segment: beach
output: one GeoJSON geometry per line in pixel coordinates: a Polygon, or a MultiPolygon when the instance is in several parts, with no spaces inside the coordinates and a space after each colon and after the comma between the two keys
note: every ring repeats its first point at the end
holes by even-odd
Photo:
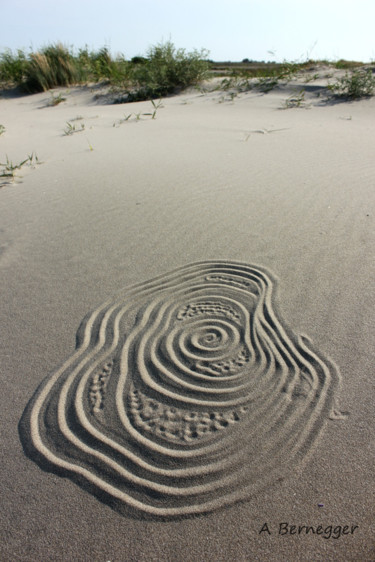
{"type": "Polygon", "coordinates": [[[324,97],[327,71],[317,69],[322,78],[307,83],[304,77],[266,93],[255,90],[235,93],[215,88],[212,82],[151,103],[113,104],[106,87],[80,86],[53,90],[66,101],[52,106],[50,92],[27,95],[4,92],[1,98],[0,162],[25,163],[10,177],[0,177],[1,365],[1,398],[3,454],[0,550],[2,560],[110,561],[211,560],[374,560],[375,441],[373,364],[375,167],[373,154],[375,97],[350,102],[324,97]],[[164,395],[158,429],[144,428],[126,404],[139,402],[137,379],[144,403],[164,395]],[[181,434],[189,404],[201,420],[216,411],[216,421],[231,413],[211,434],[181,434]],[[216,354],[218,342],[228,342],[230,363],[223,367],[224,353],[216,354]],[[169,419],[169,436],[162,437],[160,419],[169,419]],[[96,433],[88,438],[84,417],[96,433]],[[198,332],[186,334],[195,321],[198,332]],[[211,352],[215,360],[202,367],[211,352]],[[119,473],[123,453],[128,460],[119,473]],[[209,328],[198,323],[209,317],[209,328]],[[180,461],[165,460],[174,453],[180,461]]]}

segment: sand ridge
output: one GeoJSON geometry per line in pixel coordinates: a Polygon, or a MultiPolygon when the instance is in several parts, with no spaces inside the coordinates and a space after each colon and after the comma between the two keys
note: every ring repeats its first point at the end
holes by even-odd
{"type": "Polygon", "coordinates": [[[319,435],[333,407],[340,374],[330,360],[323,359],[308,340],[292,335],[277,317],[273,303],[274,279],[261,268],[237,263],[215,261],[193,264],[125,291],[122,300],[102,306],[85,321],[79,347],[70,360],[41,386],[26,413],[22,436],[26,450],[62,470],[81,476],[113,498],[121,511],[123,504],[155,516],[168,517],[202,513],[250,496],[268,483],[291,471],[294,464],[301,462],[319,435]]]}

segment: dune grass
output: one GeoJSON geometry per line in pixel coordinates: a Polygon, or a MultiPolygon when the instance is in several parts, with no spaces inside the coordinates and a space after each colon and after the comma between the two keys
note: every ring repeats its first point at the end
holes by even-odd
{"type": "Polygon", "coordinates": [[[80,80],[80,76],[79,69],[75,62],[73,55],[63,46],[59,44],[47,47],[40,52],[32,53],[29,58],[28,65],[26,66],[23,80],[21,84],[24,89],[29,92],[46,91],[54,87],[70,85],[76,83],[80,80]]]}
{"type": "Polygon", "coordinates": [[[0,84],[18,86],[25,91],[31,93],[45,91],[58,86],[66,86],[88,82],[97,82],[104,79],[121,80],[126,76],[128,63],[122,58],[112,59],[107,48],[103,48],[98,51],[90,51],[86,48],[80,50],[76,53],[61,44],[57,43],[45,47],[38,51],[27,54],[20,49],[15,53],[9,50],[0,54],[0,84]]]}
{"type": "Polygon", "coordinates": [[[231,70],[229,75],[224,77],[221,83],[220,87],[225,90],[234,89],[240,92],[248,91],[254,89],[264,93],[268,93],[278,86],[281,82],[288,83],[299,72],[307,69],[316,63],[313,61],[307,61],[299,63],[285,61],[282,63],[265,63],[259,64],[255,63],[243,67],[235,65],[227,67],[231,70]]]}
{"type": "Polygon", "coordinates": [[[95,83],[105,80],[121,91],[125,101],[159,98],[198,83],[206,76],[209,65],[205,57],[209,54],[205,50],[188,52],[183,49],[177,49],[170,41],[150,48],[146,57],[135,57],[128,62],[123,56],[112,58],[108,49],[104,47],[97,51],[89,51],[88,48],[80,49],[77,53],[59,43],[48,46],[38,51],[27,54],[19,49],[15,54],[8,50],[0,55],[0,84],[17,86],[27,93],[47,91],[57,86],[70,86],[76,84],[95,83]]]}
{"type": "MultiPolygon", "coordinates": [[[[106,46],[94,52],[86,47],[75,51],[58,43],[47,46],[38,51],[27,54],[21,49],[14,53],[8,49],[0,54],[0,86],[10,85],[19,87],[24,91],[30,93],[47,91],[55,87],[94,83],[105,81],[113,87],[114,92],[113,103],[121,103],[151,99],[158,99],[198,84],[210,76],[223,76],[220,89],[238,92],[247,91],[254,88],[264,93],[268,93],[280,84],[290,82],[298,72],[311,69],[322,64],[328,64],[334,69],[346,69],[346,75],[329,87],[334,96],[351,99],[357,99],[374,94],[375,80],[371,72],[363,69],[361,62],[340,60],[334,63],[309,60],[303,62],[263,63],[250,62],[244,63],[216,63],[208,60],[208,52],[204,50],[188,52],[183,49],[177,49],[171,41],[151,46],[145,56],[137,56],[127,61],[123,55],[113,58],[106,46]]],[[[60,96],[51,96],[50,105],[57,105],[65,100],[60,96]]]]}
{"type": "Polygon", "coordinates": [[[77,125],[73,124],[70,122],[66,122],[66,126],[64,130],[64,136],[70,136],[78,132],[83,132],[85,129],[85,125],[83,122],[79,128],[77,125]]]}
{"type": "MultiPolygon", "coordinates": [[[[375,68],[360,62],[340,60],[335,62],[309,60],[302,63],[258,64],[253,63],[253,67],[243,68],[239,65],[227,63],[226,69],[221,62],[222,71],[226,71],[218,89],[232,92],[245,92],[254,89],[263,93],[267,93],[279,86],[284,86],[297,77],[298,73],[308,71],[313,71],[322,66],[327,66],[334,70],[346,70],[345,75],[327,86],[327,96],[349,101],[369,97],[375,94],[375,68]]],[[[305,107],[304,91],[302,90],[286,100],[285,107],[305,107]]],[[[319,78],[319,72],[312,75],[306,74],[304,82],[309,82],[319,78]]],[[[334,72],[324,77],[333,78],[334,72]]]]}

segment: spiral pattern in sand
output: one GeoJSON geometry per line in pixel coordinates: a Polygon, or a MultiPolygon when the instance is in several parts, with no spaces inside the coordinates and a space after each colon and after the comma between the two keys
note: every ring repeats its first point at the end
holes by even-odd
{"type": "Polygon", "coordinates": [[[250,497],[265,485],[282,477],[305,459],[330,413],[339,379],[338,371],[328,359],[322,357],[306,339],[294,335],[281,321],[274,304],[274,278],[262,268],[239,263],[214,261],[192,264],[147,282],[125,289],[116,300],[106,303],[84,321],[79,331],[77,352],[57,371],[44,381],[29,405],[27,438],[37,460],[109,497],[118,509],[142,511],[152,516],[173,517],[201,513],[250,497]]]}

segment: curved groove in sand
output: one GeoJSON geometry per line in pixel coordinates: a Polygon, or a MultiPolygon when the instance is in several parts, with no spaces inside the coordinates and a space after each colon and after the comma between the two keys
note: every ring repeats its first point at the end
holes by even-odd
{"type": "Polygon", "coordinates": [[[262,268],[235,262],[209,261],[189,265],[122,291],[115,300],[106,302],[83,323],[78,335],[79,347],[70,359],[40,386],[29,406],[29,439],[40,464],[44,459],[51,465],[109,495],[120,510],[134,509],[155,516],[172,517],[205,512],[251,496],[268,483],[282,476],[304,460],[321,432],[334,404],[339,375],[335,365],[285,326],[275,308],[274,297],[275,279],[262,268]]]}

